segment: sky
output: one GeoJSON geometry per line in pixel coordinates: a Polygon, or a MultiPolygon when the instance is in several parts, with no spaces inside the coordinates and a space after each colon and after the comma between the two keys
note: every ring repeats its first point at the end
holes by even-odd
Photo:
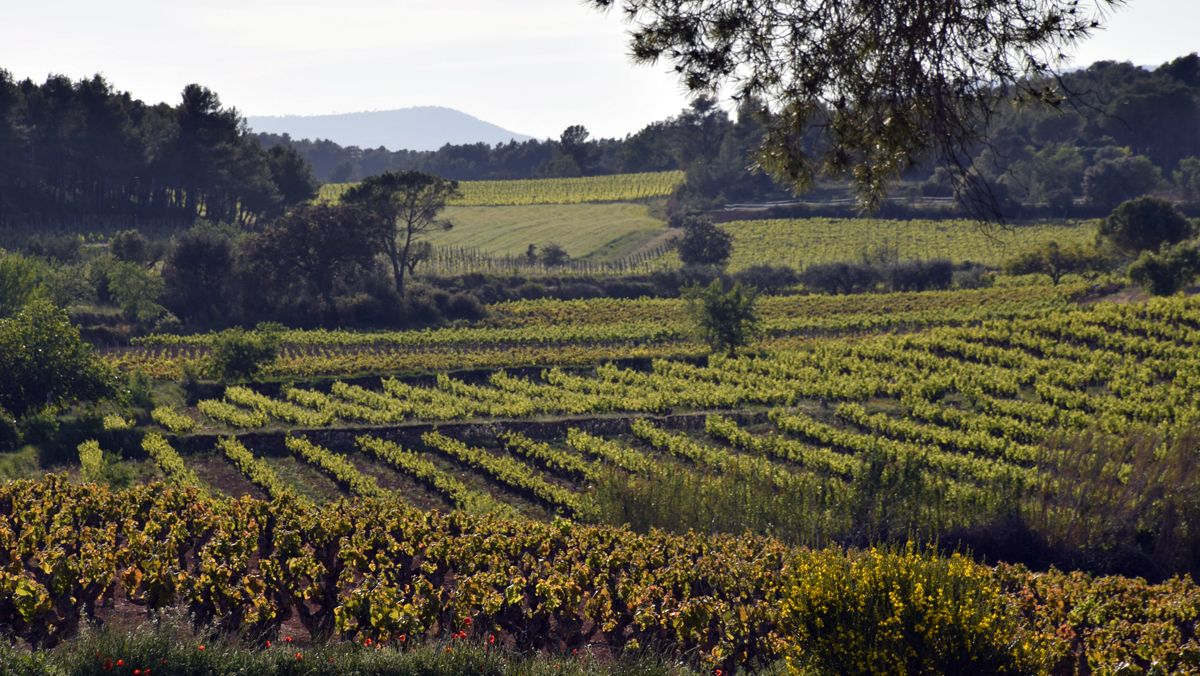
{"type": "MultiPolygon", "coordinates": [[[[605,14],[575,0],[118,0],[17,0],[0,21],[0,66],[19,78],[43,79],[52,72],[78,78],[101,73],[117,88],[149,102],[176,102],[184,85],[195,82],[207,86],[246,115],[320,114],[437,105],[455,108],[513,131],[542,138],[556,137],[570,124],[584,124],[595,137],[619,137],[680,111],[688,102],[668,64],[634,65],[628,57],[627,27],[619,12],[605,14]]],[[[1132,0],[1109,16],[1110,26],[1076,49],[1077,66],[1104,59],[1155,65],[1200,49],[1194,28],[1200,24],[1200,0],[1132,0]]]]}

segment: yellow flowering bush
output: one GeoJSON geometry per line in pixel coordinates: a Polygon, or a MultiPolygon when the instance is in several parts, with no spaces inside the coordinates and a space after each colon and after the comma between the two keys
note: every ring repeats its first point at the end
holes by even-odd
{"type": "Polygon", "coordinates": [[[859,552],[828,550],[800,554],[790,571],[788,591],[781,608],[781,629],[790,642],[787,665],[794,671],[843,674],[996,673],[1036,673],[1046,671],[1044,642],[1027,630],[991,576],[991,571],[960,555],[940,557],[933,553],[920,553],[911,546],[895,553],[875,549],[859,552]]]}

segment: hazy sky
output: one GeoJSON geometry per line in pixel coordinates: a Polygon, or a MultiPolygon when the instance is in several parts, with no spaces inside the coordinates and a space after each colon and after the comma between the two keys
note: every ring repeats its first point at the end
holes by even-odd
{"type": "MultiPolygon", "coordinates": [[[[576,0],[96,0],[13,0],[0,23],[0,65],[19,78],[41,79],[53,72],[77,78],[100,71],[117,87],[145,100],[175,102],[185,83],[197,82],[218,91],[223,101],[248,115],[311,114],[436,105],[451,106],[514,131],[541,137],[556,136],[569,124],[582,123],[599,136],[621,136],[684,108],[686,98],[665,64],[649,67],[630,64],[624,24],[619,13],[605,15],[576,0]]],[[[1107,58],[1151,66],[1199,49],[1200,0],[1134,0],[1114,14],[1110,27],[1079,48],[1079,64],[1107,58]]]]}

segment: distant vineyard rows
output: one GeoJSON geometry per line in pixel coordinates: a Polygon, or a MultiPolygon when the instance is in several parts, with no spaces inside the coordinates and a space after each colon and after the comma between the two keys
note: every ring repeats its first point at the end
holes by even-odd
{"type": "MultiPolygon", "coordinates": [[[[453,206],[520,206],[542,204],[577,204],[582,203],[635,201],[668,195],[683,182],[683,173],[679,171],[669,171],[572,178],[478,181],[467,181],[459,183],[463,196],[450,202],[453,206]]],[[[336,201],[353,184],[328,184],[321,187],[320,200],[336,201]]]]}

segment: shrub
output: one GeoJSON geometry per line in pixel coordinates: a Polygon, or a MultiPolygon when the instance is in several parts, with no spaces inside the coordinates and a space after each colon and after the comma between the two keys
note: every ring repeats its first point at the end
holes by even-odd
{"type": "Polygon", "coordinates": [[[9,316],[28,303],[35,297],[45,290],[43,279],[45,273],[44,266],[36,260],[17,254],[0,254],[0,317],[9,316]]]}
{"type": "Polygon", "coordinates": [[[247,331],[238,327],[221,332],[214,340],[211,348],[210,361],[212,374],[224,381],[240,381],[255,378],[265,366],[276,359],[279,349],[279,338],[276,331],[247,331]]]}
{"type": "Polygon", "coordinates": [[[953,282],[953,264],[947,259],[935,259],[927,261],[911,261],[895,264],[890,271],[890,280],[892,289],[898,291],[923,291],[933,289],[949,289],[953,282]]]}
{"type": "Polygon", "coordinates": [[[78,329],[71,324],[66,312],[43,300],[35,300],[11,317],[0,319],[0,374],[0,409],[6,409],[18,419],[45,407],[55,407],[77,401],[95,401],[112,394],[112,375],[95,354],[94,350],[81,339],[78,329]]]}
{"type": "Polygon", "coordinates": [[[111,254],[119,260],[134,263],[143,263],[150,262],[151,255],[150,244],[146,237],[137,230],[125,230],[116,234],[111,240],[111,254]]]}
{"type": "Polygon", "coordinates": [[[1066,274],[1102,269],[1105,265],[1105,259],[1098,251],[1086,249],[1080,246],[1060,247],[1057,242],[1051,241],[1039,248],[1025,252],[1006,262],[1004,266],[1005,272],[1018,275],[1039,273],[1048,275],[1056,286],[1066,274]]]}
{"type": "Polygon", "coordinates": [[[570,257],[566,251],[562,246],[555,243],[550,243],[543,246],[540,255],[542,264],[548,267],[552,267],[563,266],[570,262],[570,257]]]}
{"type": "Polygon", "coordinates": [[[448,318],[455,319],[477,320],[485,316],[486,312],[481,304],[476,297],[468,293],[455,293],[450,296],[445,306],[445,312],[448,318]]]}
{"type": "Polygon", "coordinates": [[[33,255],[55,260],[64,263],[71,263],[76,262],[80,259],[83,241],[81,236],[77,234],[39,235],[28,240],[23,248],[27,252],[33,255]]]}
{"type": "Polygon", "coordinates": [[[734,280],[748,286],[751,286],[767,293],[775,293],[799,283],[801,277],[795,270],[787,266],[755,265],[732,275],[734,280]]]}
{"type": "Polygon", "coordinates": [[[995,282],[994,276],[987,271],[984,267],[976,264],[971,264],[953,272],[953,287],[961,289],[975,289],[991,287],[995,282]]]}
{"type": "Polygon", "coordinates": [[[1161,199],[1150,197],[1142,197],[1121,203],[1102,223],[1098,235],[1122,252],[1133,254],[1147,250],[1157,250],[1164,244],[1172,244],[1188,238],[1191,233],[1191,224],[1172,204],[1161,199]]]}
{"type": "Polygon", "coordinates": [[[0,451],[5,451],[14,450],[21,444],[22,438],[21,430],[15,417],[7,411],[0,407],[0,451]]]}
{"type": "Polygon", "coordinates": [[[710,219],[703,217],[689,217],[683,221],[683,235],[678,242],[678,250],[681,261],[686,265],[723,266],[728,260],[732,251],[732,236],[719,228],[710,219]]]}
{"type": "Polygon", "coordinates": [[[790,571],[790,589],[781,607],[781,627],[790,642],[789,663],[797,669],[840,674],[908,673],[1035,673],[1044,670],[1045,657],[1009,606],[989,570],[958,554],[948,557],[917,553],[911,546],[902,552],[888,553],[873,549],[859,553],[828,550],[801,554],[790,571]]]}
{"type": "Polygon", "coordinates": [[[1130,280],[1154,295],[1162,296],[1175,294],[1192,281],[1200,271],[1200,254],[1195,243],[1184,243],[1165,248],[1157,252],[1146,251],[1129,267],[1130,280]]]}
{"type": "Polygon", "coordinates": [[[871,266],[843,262],[811,265],[800,276],[801,282],[810,289],[817,292],[833,294],[837,293],[848,294],[872,290],[880,280],[879,272],[871,266]]]}

